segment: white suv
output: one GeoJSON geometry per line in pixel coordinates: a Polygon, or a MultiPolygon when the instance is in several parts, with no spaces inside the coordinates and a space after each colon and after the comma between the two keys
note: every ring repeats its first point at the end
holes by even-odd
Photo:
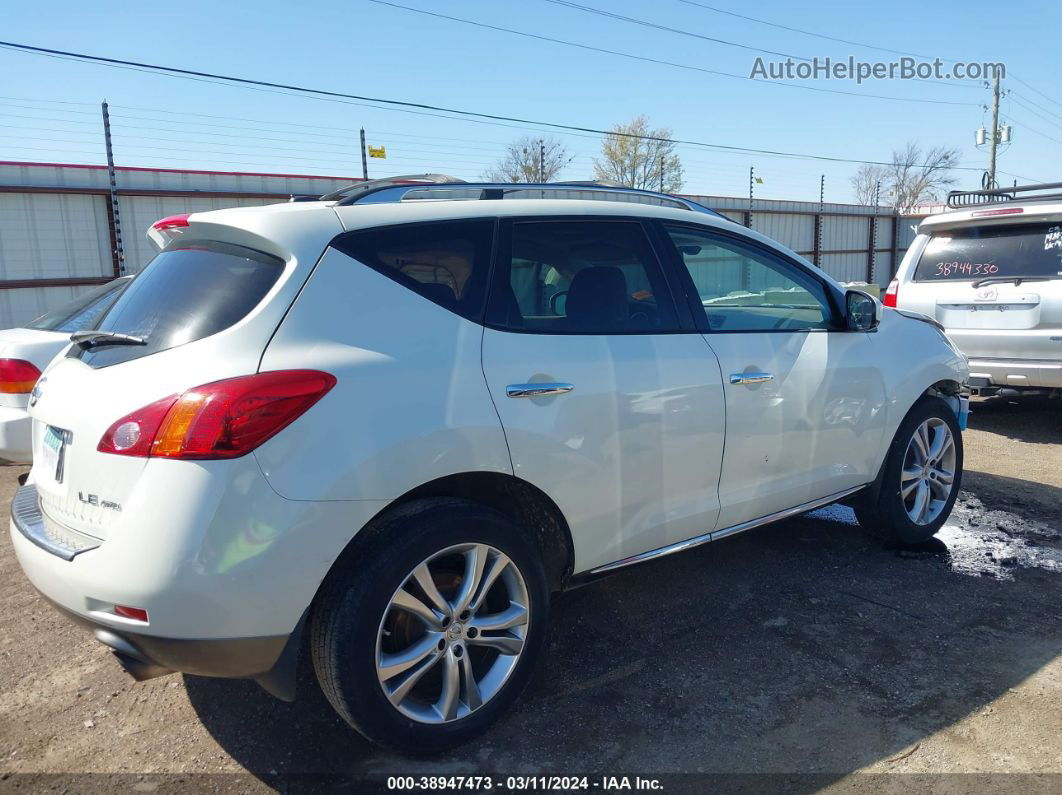
{"type": "Polygon", "coordinates": [[[961,470],[966,362],[932,321],[887,310],[866,294],[845,290],[793,252],[694,203],[667,196],[591,186],[409,184],[365,184],[315,202],[217,211],[165,219],[153,233],[167,244],[100,320],[45,371],[32,397],[34,467],[14,500],[11,537],[23,569],[38,591],[112,650],[138,679],[173,671],[224,677],[253,677],[279,697],[293,699],[295,662],[306,647],[324,691],[341,716],[373,741],[424,753],[465,741],[499,716],[525,686],[544,649],[550,594],[607,573],[844,499],[867,527],[897,542],[924,542],[942,526],[956,498],[961,470]]]}

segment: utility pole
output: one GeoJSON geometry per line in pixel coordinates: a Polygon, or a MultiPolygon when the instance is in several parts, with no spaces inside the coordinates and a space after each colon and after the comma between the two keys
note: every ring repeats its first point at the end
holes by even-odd
{"type": "Polygon", "coordinates": [[[661,155],[659,159],[659,192],[664,194],[665,184],[665,173],[664,166],[665,160],[664,155],[661,155]]]}
{"type": "Polygon", "coordinates": [[[540,138],[539,145],[539,180],[540,184],[545,184],[545,167],[544,163],[545,159],[545,149],[544,140],[540,138]]]}
{"type": "Polygon", "coordinates": [[[997,68],[994,80],[993,89],[993,97],[992,120],[990,134],[989,162],[988,177],[988,189],[996,188],[996,169],[997,147],[999,136],[999,126],[998,121],[1000,93],[1000,82],[999,71],[997,68]]]}
{"type": "Polygon", "coordinates": [[[367,182],[368,178],[367,159],[366,143],[365,128],[360,128],[360,136],[361,156],[363,172],[363,177],[367,182]]]}
{"type": "Polygon", "coordinates": [[[110,211],[113,233],[112,241],[113,245],[113,253],[116,275],[126,275],[125,258],[120,219],[120,211],[113,155],[108,105],[105,99],[102,103],[102,114],[106,156],[109,180],[110,211]]]}

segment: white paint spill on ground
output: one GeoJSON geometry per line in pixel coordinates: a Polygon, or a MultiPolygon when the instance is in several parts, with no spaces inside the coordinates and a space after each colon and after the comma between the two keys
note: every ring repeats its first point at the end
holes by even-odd
{"type": "MultiPolygon", "coordinates": [[[[939,558],[954,572],[974,576],[989,576],[1010,581],[1018,569],[1039,569],[1062,574],[1062,531],[1041,522],[1029,520],[1008,511],[987,511],[979,499],[963,491],[949,519],[933,540],[922,546],[902,550],[901,555],[906,558],[939,558]]],[[[807,518],[855,526],[859,525],[852,509],[840,504],[832,504],[806,514],[807,518]]]]}
{"type": "Polygon", "coordinates": [[[839,503],[834,503],[805,514],[808,518],[829,521],[856,526],[858,525],[853,509],[839,503]]]}
{"type": "Polygon", "coordinates": [[[985,511],[982,503],[976,497],[963,493],[964,501],[956,505],[949,520],[936,536],[947,546],[950,566],[956,572],[980,576],[993,576],[1000,579],[1013,579],[1015,570],[1035,568],[1062,574],[1062,532],[1044,523],[1029,520],[1008,511],[985,511]]]}

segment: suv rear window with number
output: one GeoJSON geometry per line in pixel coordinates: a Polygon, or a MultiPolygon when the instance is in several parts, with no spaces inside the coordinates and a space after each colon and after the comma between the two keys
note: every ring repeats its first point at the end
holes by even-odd
{"type": "Polygon", "coordinates": [[[188,241],[159,253],[128,286],[97,324],[98,329],[142,338],[145,344],[108,344],[104,342],[85,347],[74,345],[68,354],[98,368],[142,357],[208,337],[233,325],[247,315],[262,299],[279,278],[284,266],[283,260],[261,252],[227,243],[204,241],[188,241]]]}
{"type": "Polygon", "coordinates": [[[1046,223],[975,227],[943,231],[932,235],[921,255],[913,277],[915,281],[958,281],[991,278],[1062,278],[1062,223],[1046,223]]]}

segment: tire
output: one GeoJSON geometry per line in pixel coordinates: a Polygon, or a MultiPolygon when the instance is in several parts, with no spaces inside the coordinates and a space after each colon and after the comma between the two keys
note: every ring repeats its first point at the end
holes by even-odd
{"type": "Polygon", "coordinates": [[[900,545],[914,545],[926,542],[936,534],[950,515],[960,488],[963,462],[962,436],[953,409],[939,397],[926,396],[918,401],[901,423],[890,446],[884,466],[881,484],[876,502],[858,504],[855,508],[856,517],[862,527],[887,542],[900,545]],[[950,438],[951,450],[945,449],[936,465],[918,459],[920,449],[914,439],[916,431],[927,428],[930,447],[946,429],[945,439],[950,438]],[[921,510],[918,494],[924,488],[928,499],[921,510]],[[951,483],[945,483],[945,472],[951,472],[951,483]],[[945,496],[944,487],[950,487],[945,496]]]}
{"type": "Polygon", "coordinates": [[[368,740],[414,756],[436,753],[464,743],[483,732],[512,705],[531,679],[547,642],[549,596],[546,575],[537,549],[525,531],[500,512],[468,501],[441,498],[418,500],[398,507],[366,527],[366,541],[352,546],[329,575],[315,602],[310,643],[313,662],[323,692],[341,717],[368,740]],[[464,590],[469,571],[481,573],[475,593],[464,590]],[[403,669],[411,657],[421,661],[403,669]],[[458,609],[467,602],[466,614],[458,609]]]}

